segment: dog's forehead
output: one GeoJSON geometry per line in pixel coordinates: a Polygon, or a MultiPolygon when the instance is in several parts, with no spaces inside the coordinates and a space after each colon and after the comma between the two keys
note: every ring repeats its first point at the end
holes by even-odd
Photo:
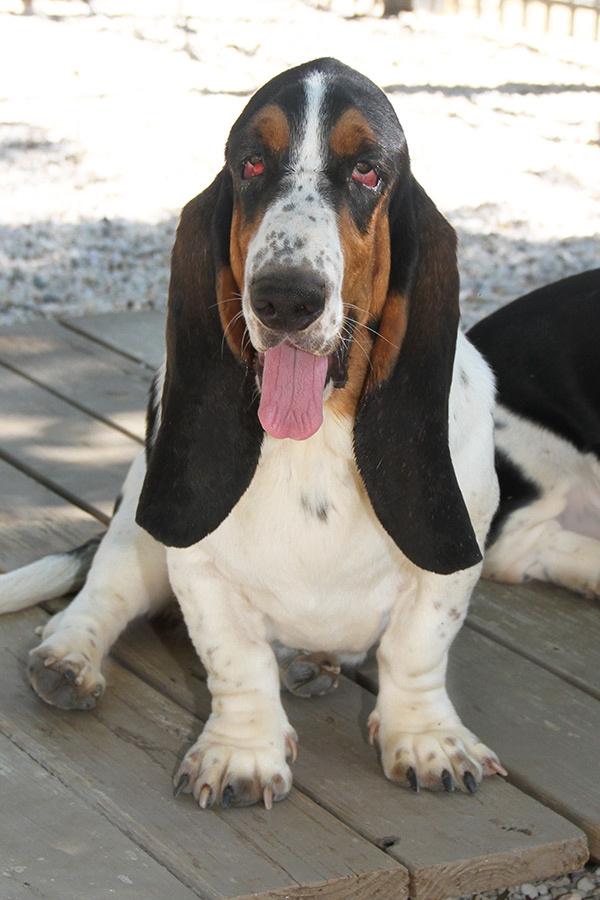
{"type": "Polygon", "coordinates": [[[329,135],[332,147],[337,152],[353,152],[366,143],[376,143],[398,148],[405,144],[403,131],[392,106],[384,92],[364,75],[334,59],[323,59],[304,64],[284,72],[267,82],[251,99],[231,129],[227,146],[228,153],[251,135],[278,149],[283,147],[294,137],[303,134],[309,112],[317,113],[320,130],[329,135]]]}

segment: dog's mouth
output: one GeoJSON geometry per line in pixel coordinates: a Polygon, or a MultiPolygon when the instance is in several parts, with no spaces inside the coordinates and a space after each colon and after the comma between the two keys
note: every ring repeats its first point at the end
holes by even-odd
{"type": "Polygon", "coordinates": [[[318,431],[323,421],[323,399],[326,386],[331,382],[334,388],[343,387],[347,376],[347,343],[341,344],[335,352],[327,356],[315,355],[297,347],[286,340],[276,347],[256,355],[255,367],[261,387],[261,394],[258,417],[267,434],[279,439],[306,440],[318,431]]]}

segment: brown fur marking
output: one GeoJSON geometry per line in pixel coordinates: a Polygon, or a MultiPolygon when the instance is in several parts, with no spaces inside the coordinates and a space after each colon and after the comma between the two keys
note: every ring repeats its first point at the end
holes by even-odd
{"type": "Polygon", "coordinates": [[[372,357],[372,367],[369,377],[369,387],[373,387],[385,381],[390,375],[396,363],[406,331],[408,320],[408,304],[406,298],[397,292],[389,292],[384,306],[372,357]]]}
{"type": "Polygon", "coordinates": [[[249,340],[244,340],[246,330],[245,319],[239,314],[242,308],[239,287],[231,269],[226,266],[218,273],[216,283],[219,313],[225,337],[230,348],[235,355],[244,359],[247,364],[252,364],[252,350],[249,340]]]}
{"type": "Polygon", "coordinates": [[[333,394],[329,402],[337,414],[354,417],[367,380],[370,384],[373,378],[377,383],[397,355],[395,345],[399,346],[404,330],[398,335],[392,334],[393,324],[400,324],[397,316],[385,317],[385,311],[390,301],[387,295],[390,265],[390,246],[387,210],[383,201],[375,212],[369,231],[363,235],[356,228],[347,209],[340,213],[340,234],[345,260],[343,295],[347,308],[348,318],[356,320],[353,330],[353,338],[348,361],[348,380],[346,386],[333,394]],[[385,319],[385,331],[382,338],[376,338],[370,330],[369,321],[385,319]]]}
{"type": "Polygon", "coordinates": [[[265,210],[261,209],[251,222],[244,222],[240,207],[234,202],[230,240],[230,263],[234,278],[238,286],[239,294],[243,293],[245,280],[245,266],[250,242],[261,223],[265,210]]]}
{"type": "Polygon", "coordinates": [[[274,103],[259,111],[252,121],[250,127],[255,128],[263,144],[274,153],[282,153],[288,148],[290,141],[290,129],[288,121],[282,109],[274,103]]]}
{"type": "Polygon", "coordinates": [[[330,145],[333,152],[339,156],[354,156],[359,153],[366,143],[375,143],[375,135],[363,115],[356,108],[351,108],[342,114],[332,131],[330,139],[330,145]]]}

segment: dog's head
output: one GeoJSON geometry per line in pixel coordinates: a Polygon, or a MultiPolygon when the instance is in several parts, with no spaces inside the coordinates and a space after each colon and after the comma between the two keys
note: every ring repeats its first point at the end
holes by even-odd
{"type": "Polygon", "coordinates": [[[377,516],[403,552],[418,565],[432,571],[449,572],[478,563],[480,554],[454,472],[448,448],[448,401],[458,322],[458,281],[454,232],[413,178],[404,134],[388,99],[371,81],[333,59],[311,61],[276,77],[255,94],[231,130],[226,150],[226,165],[209,188],[184,208],[173,252],[167,335],[167,366],[159,430],[149,449],[147,475],[138,510],[138,522],[166,545],[189,546],[220,525],[250,483],[259,459],[264,431],[279,439],[309,439],[321,426],[324,402],[354,420],[355,457],[377,516]]]}

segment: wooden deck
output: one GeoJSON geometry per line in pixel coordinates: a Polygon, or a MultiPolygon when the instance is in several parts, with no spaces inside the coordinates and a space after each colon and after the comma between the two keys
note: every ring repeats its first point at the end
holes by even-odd
{"type": "MultiPolygon", "coordinates": [[[[366,737],[366,720],[373,703],[374,676],[367,666],[356,683],[345,678],[336,694],[317,700],[285,699],[286,709],[301,738],[291,797],[268,812],[261,808],[201,811],[190,797],[172,798],[171,775],[209,712],[209,696],[197,658],[185,642],[147,622],[136,623],[118,644],[106,667],[108,691],[94,712],[65,712],[43,705],[29,688],[25,672],[26,655],[51,607],[34,609],[1,619],[0,770],[0,897],[4,900],[28,898],[158,900],[289,898],[308,900],[436,900],[533,881],[578,868],[590,853],[600,858],[600,666],[598,660],[600,605],[545,586],[507,587],[482,583],[476,592],[468,622],[453,647],[450,675],[451,693],[466,723],[498,752],[511,777],[488,779],[475,796],[415,794],[386,782],[366,737]]],[[[50,552],[77,545],[103,528],[122,479],[142,440],[147,386],[162,354],[163,318],[158,314],[137,312],[15,327],[0,336],[0,566],[8,570],[50,552]]]]}

